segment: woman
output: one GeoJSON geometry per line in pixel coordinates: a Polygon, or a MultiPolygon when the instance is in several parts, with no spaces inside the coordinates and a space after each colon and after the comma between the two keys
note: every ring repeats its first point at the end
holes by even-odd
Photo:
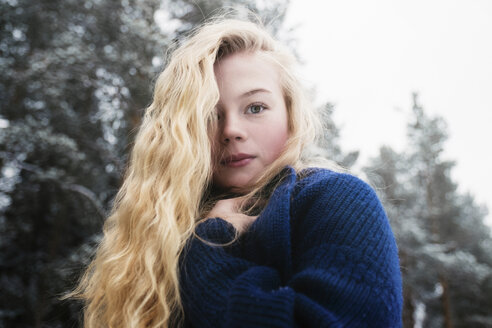
{"type": "Polygon", "coordinates": [[[293,73],[293,58],[258,25],[248,22],[221,19],[203,26],[174,52],[167,67],[157,80],[153,102],[147,110],[135,142],[125,180],[117,196],[113,210],[104,227],[104,238],[76,293],[86,301],[85,322],[86,327],[150,327],[181,326],[206,327],[321,327],[362,326],[391,327],[400,326],[401,304],[401,279],[395,241],[383,209],[373,190],[358,178],[326,169],[310,168],[302,153],[313,140],[316,120],[293,73]]]}

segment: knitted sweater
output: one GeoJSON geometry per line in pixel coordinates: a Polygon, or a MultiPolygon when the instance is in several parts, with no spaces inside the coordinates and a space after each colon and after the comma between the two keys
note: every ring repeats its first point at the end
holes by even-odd
{"type": "MultiPolygon", "coordinates": [[[[396,244],[387,217],[381,204],[372,188],[356,177],[323,169],[309,169],[309,175],[297,181],[295,171],[288,166],[289,172],[281,184],[273,193],[267,206],[241,238],[230,246],[211,246],[196,238],[190,239],[182,257],[180,277],[182,298],[187,326],[198,327],[401,327],[402,283],[396,244]]],[[[202,238],[215,243],[225,243],[233,239],[234,229],[230,223],[220,218],[212,218],[197,226],[196,234],[202,238]]]]}

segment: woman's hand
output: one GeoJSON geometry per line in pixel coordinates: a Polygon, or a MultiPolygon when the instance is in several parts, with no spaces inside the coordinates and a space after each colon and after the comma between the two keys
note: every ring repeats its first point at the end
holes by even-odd
{"type": "Polygon", "coordinates": [[[212,209],[207,216],[212,218],[213,217],[218,217],[232,224],[239,234],[241,234],[246,231],[251,224],[256,220],[258,216],[250,216],[240,213],[239,209],[244,198],[238,197],[240,198],[234,198],[219,200],[212,209]]]}

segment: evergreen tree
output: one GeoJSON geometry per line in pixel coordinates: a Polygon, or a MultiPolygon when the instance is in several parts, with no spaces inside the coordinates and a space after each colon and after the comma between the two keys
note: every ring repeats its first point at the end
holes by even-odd
{"type": "MultiPolygon", "coordinates": [[[[153,81],[165,62],[165,54],[177,38],[223,5],[243,4],[254,10],[260,7],[253,1],[166,1],[162,3],[155,0],[46,0],[42,1],[20,0],[0,0],[0,190],[0,326],[31,327],[77,326],[81,306],[70,302],[59,302],[58,297],[73,287],[82,268],[86,266],[99,239],[102,224],[121,181],[133,135],[145,107],[150,103],[153,81]],[[163,32],[154,21],[154,14],[162,7],[168,14],[164,26],[176,23],[176,27],[163,32]],[[191,13],[204,11],[199,17],[191,13]]],[[[279,1],[275,9],[279,18],[272,26],[280,25],[286,5],[279,1]]],[[[273,6],[264,10],[265,15],[274,15],[273,6]]]]}
{"type": "Polygon", "coordinates": [[[429,117],[417,102],[417,95],[414,95],[413,116],[408,128],[409,146],[406,152],[399,154],[387,147],[382,148],[379,155],[365,170],[375,185],[381,186],[382,197],[391,220],[399,246],[404,284],[404,311],[403,318],[405,327],[413,327],[416,313],[425,314],[423,323],[424,327],[486,327],[491,325],[492,317],[489,310],[492,306],[490,302],[492,271],[492,245],[490,231],[483,221],[487,211],[476,204],[472,196],[458,193],[456,183],[449,177],[455,162],[444,160],[442,155],[447,137],[445,122],[441,117],[429,117]]]}
{"type": "Polygon", "coordinates": [[[325,103],[324,105],[318,108],[319,115],[321,120],[322,128],[322,133],[319,137],[316,143],[316,150],[313,150],[320,156],[330,160],[343,167],[349,169],[355,164],[359,156],[359,151],[351,151],[347,153],[343,151],[340,142],[340,130],[333,119],[334,107],[332,103],[325,103]]]}
{"type": "Polygon", "coordinates": [[[164,8],[171,13],[171,18],[177,19],[182,23],[179,28],[175,31],[177,38],[180,38],[196,25],[215,15],[225,14],[232,11],[237,16],[241,18],[258,18],[274,35],[278,35],[282,28],[282,24],[289,4],[288,0],[255,1],[241,0],[177,0],[175,1],[168,1],[164,3],[164,8]]]}

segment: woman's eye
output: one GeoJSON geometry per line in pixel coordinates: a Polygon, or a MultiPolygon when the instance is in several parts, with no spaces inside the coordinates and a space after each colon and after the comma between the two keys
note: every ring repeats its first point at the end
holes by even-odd
{"type": "Polygon", "coordinates": [[[265,108],[265,106],[261,104],[253,104],[248,107],[248,112],[255,114],[262,112],[265,108]]]}

